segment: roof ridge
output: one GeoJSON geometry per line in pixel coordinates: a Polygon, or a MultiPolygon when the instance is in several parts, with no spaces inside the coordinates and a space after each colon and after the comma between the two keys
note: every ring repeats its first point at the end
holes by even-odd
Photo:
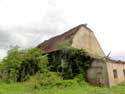
{"type": "MultiPolygon", "coordinates": [[[[65,32],[55,36],[50,38],[51,39],[48,39],[48,40],[56,38],[56,37],[60,37],[65,35],[69,35],[73,33],[74,35],[81,27],[84,27],[92,31],[91,29],[87,27],[87,24],[81,24],[73,28],[68,30],[65,32]],[[71,31],[72,33],[70,33],[71,31]],[[75,32],[73,32],[73,31],[74,31],[75,32]]],[[[47,40],[46,40],[46,41],[47,41],[47,40]]]]}
{"type": "Polygon", "coordinates": [[[66,35],[68,36],[68,35],[71,35],[73,33],[74,34],[83,26],[85,26],[85,24],[81,24],[71,29],[67,30],[67,31],[60,34],[50,38],[47,40],[45,40],[44,42],[50,40],[50,39],[54,39],[58,37],[61,37],[66,35]],[[74,32],[73,31],[74,31],[74,32]],[[71,32],[72,32],[72,33],[71,32]]]}
{"type": "MultiPolygon", "coordinates": [[[[76,31],[80,31],[78,30],[82,28],[80,27],[83,27],[90,30],[88,31],[90,31],[92,30],[88,28],[87,25],[88,24],[81,24],[77,26],[71,29],[70,29],[63,33],[50,38],[49,39],[44,41],[37,46],[38,48],[42,48],[41,47],[46,45],[48,47],[51,45],[52,47],[52,43],[55,43],[53,42],[57,43],[62,42],[60,41],[66,40],[70,38],[73,38],[73,36],[78,32],[76,31]]],[[[46,47],[42,47],[45,48],[46,50],[46,47]]],[[[71,39],[71,40],[72,40],[73,39],[71,39]]],[[[47,49],[48,49],[49,48],[47,48],[47,49]]]]}

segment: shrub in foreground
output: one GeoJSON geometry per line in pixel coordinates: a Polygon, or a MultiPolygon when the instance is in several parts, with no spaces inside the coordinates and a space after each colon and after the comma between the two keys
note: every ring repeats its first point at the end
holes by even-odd
{"type": "Polygon", "coordinates": [[[74,85],[78,83],[77,82],[76,80],[63,80],[60,74],[56,72],[48,72],[44,73],[38,73],[34,76],[33,76],[26,82],[32,86],[34,87],[32,88],[37,88],[42,87],[47,88],[56,87],[60,88],[69,87],[74,85]]]}
{"type": "Polygon", "coordinates": [[[23,50],[13,49],[8,52],[8,56],[3,60],[0,66],[0,74],[1,80],[3,80],[7,82],[21,82],[26,80],[30,77],[28,76],[34,75],[38,72],[43,72],[47,71],[47,63],[48,61],[47,57],[44,52],[43,52],[36,48],[30,48],[32,49],[27,49],[23,50]]]}

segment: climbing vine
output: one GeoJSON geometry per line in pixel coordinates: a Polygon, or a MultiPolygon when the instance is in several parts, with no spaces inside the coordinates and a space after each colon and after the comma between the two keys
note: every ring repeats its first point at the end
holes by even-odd
{"type": "Polygon", "coordinates": [[[90,66],[93,59],[89,56],[85,50],[81,49],[72,48],[66,47],[67,48],[63,48],[57,51],[53,52],[48,55],[49,61],[49,65],[48,65],[50,70],[53,71],[60,72],[62,75],[63,79],[72,79],[76,76],[80,74],[83,74],[84,78],[87,76],[85,75],[87,70],[90,66]]]}

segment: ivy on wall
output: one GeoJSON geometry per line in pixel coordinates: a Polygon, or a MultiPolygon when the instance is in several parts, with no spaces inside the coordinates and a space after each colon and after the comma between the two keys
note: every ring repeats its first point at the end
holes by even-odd
{"type": "Polygon", "coordinates": [[[72,79],[76,76],[80,74],[83,74],[84,78],[87,76],[85,75],[87,70],[91,65],[93,59],[88,55],[86,51],[82,49],[78,49],[70,47],[66,47],[64,48],[63,48],[57,51],[53,52],[48,55],[49,65],[48,63],[49,68],[51,71],[60,72],[62,75],[63,79],[72,79]]]}
{"type": "Polygon", "coordinates": [[[3,80],[7,82],[21,82],[26,80],[31,76],[35,75],[37,73],[44,73],[44,74],[50,71],[52,72],[56,72],[60,74],[63,79],[72,79],[80,75],[82,78],[86,78],[86,73],[88,68],[90,67],[93,60],[94,59],[90,57],[85,50],[81,49],[78,49],[70,47],[64,47],[57,51],[53,52],[47,54],[43,52],[39,49],[34,48],[30,49],[21,50],[15,49],[10,50],[8,53],[7,57],[1,62],[0,67],[0,79],[3,80]]]}

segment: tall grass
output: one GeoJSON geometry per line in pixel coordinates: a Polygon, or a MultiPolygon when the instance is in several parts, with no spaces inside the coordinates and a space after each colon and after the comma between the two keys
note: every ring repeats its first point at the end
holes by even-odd
{"type": "Polygon", "coordinates": [[[34,87],[34,85],[30,85],[32,84],[28,82],[20,83],[12,83],[8,84],[6,83],[0,82],[0,94],[125,94],[125,84],[119,85],[111,88],[95,87],[89,85],[84,82],[78,83],[80,84],[76,83],[73,83],[68,86],[57,86],[59,85],[51,86],[52,85],[44,86],[34,87]]]}

